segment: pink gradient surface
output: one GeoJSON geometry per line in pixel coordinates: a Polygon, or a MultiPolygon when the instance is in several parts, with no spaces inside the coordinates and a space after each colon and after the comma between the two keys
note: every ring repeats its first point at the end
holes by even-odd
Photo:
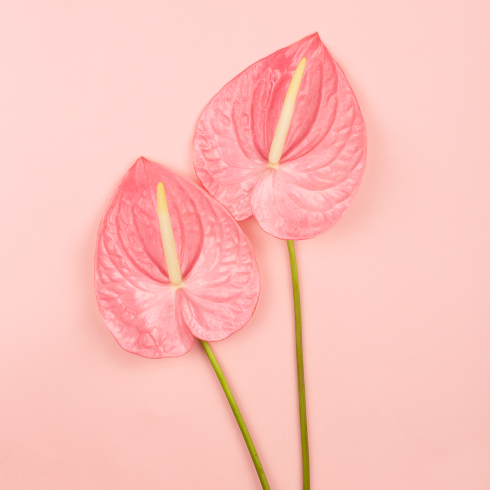
{"type": "MultiPolygon", "coordinates": [[[[360,104],[368,133],[368,163],[359,192],[340,222],[320,237],[296,243],[303,305],[305,361],[313,490],[487,490],[490,486],[490,188],[489,3],[485,1],[274,1],[222,2],[91,1],[80,2],[6,0],[2,3],[0,19],[0,156],[3,176],[0,180],[2,339],[0,346],[0,488],[7,490],[260,489],[258,480],[239,431],[208,360],[197,342],[185,357],[152,361],[128,353],[119,347],[99,316],[93,285],[93,257],[98,226],[110,197],[128,168],[141,154],[194,181],[192,139],[201,111],[226,82],[255,61],[316,31],[346,74],[360,104]]],[[[250,239],[261,271],[262,289],[256,312],[248,325],[228,339],[213,345],[250,429],[273,490],[300,490],[301,474],[294,357],[293,304],[286,244],[264,233],[253,218],[240,225],[250,239]]]]}

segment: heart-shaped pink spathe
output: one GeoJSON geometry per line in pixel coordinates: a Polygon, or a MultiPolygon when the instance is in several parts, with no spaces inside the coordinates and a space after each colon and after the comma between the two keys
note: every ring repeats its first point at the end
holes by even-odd
{"type": "Polygon", "coordinates": [[[342,215],[352,200],[360,184],[366,161],[366,135],[365,126],[357,100],[342,71],[318,36],[314,34],[253,64],[227,84],[208,104],[199,121],[194,139],[195,171],[203,186],[239,220],[244,220],[254,215],[265,232],[282,239],[304,239],[314,237],[328,230],[342,215]],[[296,102],[293,117],[280,163],[277,168],[268,167],[269,150],[290,81],[302,57],[306,57],[306,67],[296,102]]]}
{"type": "Polygon", "coordinates": [[[250,243],[232,216],[217,202],[195,184],[156,164],[141,157],[128,172],[119,185],[104,215],[99,229],[95,260],[95,285],[98,304],[104,321],[120,345],[128,351],[149,358],[176,357],[184,354],[191,348],[194,336],[202,340],[215,341],[224,339],[245,325],[254,312],[260,292],[260,275],[250,243]],[[181,287],[175,288],[169,281],[160,233],[157,211],[156,191],[159,181],[164,184],[183,280],[181,287]]]}

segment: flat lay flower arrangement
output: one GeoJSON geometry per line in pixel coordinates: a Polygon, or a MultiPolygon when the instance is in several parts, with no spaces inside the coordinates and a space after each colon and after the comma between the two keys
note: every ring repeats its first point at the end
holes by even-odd
{"type": "MultiPolygon", "coordinates": [[[[360,184],[366,161],[366,131],[358,103],[344,74],[318,36],[314,34],[253,64],[224,86],[205,108],[198,123],[194,140],[194,167],[203,189],[159,165],[140,157],[120,183],[103,217],[98,235],[95,265],[95,288],[100,311],[105,323],[119,344],[129,352],[150,358],[177,357],[189,351],[195,338],[200,341],[218,377],[242,433],[263,489],[270,488],[252,439],[229,386],[208,342],[224,340],[246,324],[255,310],[260,292],[260,275],[250,243],[237,222],[254,216],[265,232],[287,242],[292,278],[295,319],[296,352],[303,473],[303,490],[310,489],[310,474],[302,341],[302,329],[298,274],[293,240],[312,238],[328,230],[340,218],[351,202],[360,184]]],[[[308,326],[307,335],[314,335],[314,325],[308,326]]]]}

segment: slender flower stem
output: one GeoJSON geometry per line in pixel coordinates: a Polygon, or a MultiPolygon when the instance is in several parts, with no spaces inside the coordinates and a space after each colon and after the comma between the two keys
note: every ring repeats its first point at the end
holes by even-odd
{"type": "Polygon", "coordinates": [[[297,264],[293,240],[287,240],[288,249],[290,261],[292,279],[294,303],[295,319],[296,352],[297,364],[297,372],[299,401],[300,421],[302,452],[303,478],[303,490],[310,490],[310,484],[309,454],[307,424],[305,387],[303,357],[302,334],[301,308],[297,264]]]}
{"type": "Polygon", "coordinates": [[[216,358],[209,345],[206,341],[200,340],[203,347],[214,369],[232,410],[251,456],[263,489],[266,490],[270,490],[268,482],[263,468],[249,432],[244,421],[234,397],[216,358]]]}

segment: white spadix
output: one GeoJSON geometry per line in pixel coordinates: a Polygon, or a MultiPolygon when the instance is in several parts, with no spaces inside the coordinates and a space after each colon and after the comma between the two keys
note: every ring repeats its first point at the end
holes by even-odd
{"type": "Polygon", "coordinates": [[[276,167],[280,160],[284,147],[294,111],[295,102],[298,94],[306,63],[306,58],[302,58],[295,71],[287,91],[283,106],[273,138],[269,154],[269,166],[276,167]]]}
{"type": "Polygon", "coordinates": [[[166,263],[169,277],[171,284],[177,287],[182,283],[182,276],[173,232],[168,209],[164,185],[160,182],[157,186],[157,208],[160,230],[164,253],[166,263]]]}

